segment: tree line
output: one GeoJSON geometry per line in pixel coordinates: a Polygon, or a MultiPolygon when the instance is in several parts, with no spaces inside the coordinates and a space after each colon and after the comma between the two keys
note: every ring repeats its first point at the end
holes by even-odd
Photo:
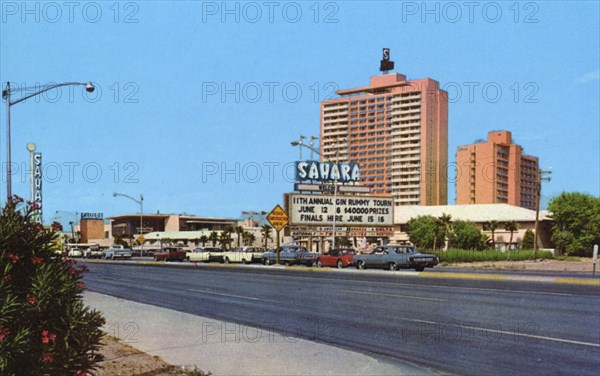
{"type": "MultiPolygon", "coordinates": [[[[588,194],[575,192],[564,192],[550,200],[548,207],[549,217],[553,220],[551,239],[554,244],[558,254],[565,255],[591,257],[594,244],[600,244],[600,198],[588,194]]],[[[459,220],[453,221],[451,215],[444,214],[440,217],[428,216],[421,216],[411,219],[407,225],[407,233],[411,242],[419,248],[433,250],[455,248],[470,250],[483,250],[488,248],[496,249],[496,231],[504,230],[510,233],[508,243],[510,248],[516,247],[518,242],[513,236],[519,229],[519,224],[515,221],[502,222],[491,220],[484,224],[483,229],[491,233],[491,236],[487,235],[474,222],[459,220]]],[[[520,248],[525,249],[534,249],[534,232],[529,228],[525,233],[520,248]]]]}

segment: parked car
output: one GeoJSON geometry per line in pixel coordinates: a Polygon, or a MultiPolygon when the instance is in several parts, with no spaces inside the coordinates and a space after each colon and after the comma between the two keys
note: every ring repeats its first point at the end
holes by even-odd
{"type": "Polygon", "coordinates": [[[210,247],[204,247],[206,248],[199,247],[192,251],[186,253],[186,260],[192,262],[204,262],[217,261],[222,262],[222,250],[218,248],[210,247]]]}
{"type": "Polygon", "coordinates": [[[154,261],[184,261],[187,256],[186,251],[181,248],[173,247],[165,247],[161,251],[154,253],[154,261]]]}
{"type": "Polygon", "coordinates": [[[222,263],[224,262],[224,258],[223,256],[225,251],[221,248],[211,247],[212,248],[207,248],[209,251],[209,262],[218,262],[222,263]]]}
{"type": "Polygon", "coordinates": [[[366,254],[354,255],[353,262],[358,269],[375,268],[386,268],[390,270],[396,270],[400,268],[413,268],[417,271],[422,271],[427,267],[433,267],[439,263],[437,256],[429,254],[422,254],[414,247],[406,245],[387,245],[376,247],[372,253],[366,254]]]}
{"type": "Polygon", "coordinates": [[[117,259],[130,259],[132,256],[132,252],[130,249],[124,248],[110,248],[103,251],[103,257],[108,260],[108,259],[112,260],[117,259]]]}
{"type": "MultiPolygon", "coordinates": [[[[309,252],[305,247],[292,245],[281,246],[280,253],[280,262],[286,265],[303,264],[309,266],[311,266],[316,263],[319,256],[318,253],[309,252]]],[[[262,254],[262,263],[266,265],[275,264],[277,257],[276,250],[271,250],[262,254]]]]}
{"type": "Polygon", "coordinates": [[[318,256],[317,263],[317,267],[330,266],[335,266],[340,269],[348,266],[352,264],[354,255],[356,253],[354,249],[350,248],[341,248],[339,249],[335,249],[325,254],[318,256]]]}
{"type": "Polygon", "coordinates": [[[102,258],[103,254],[102,250],[98,248],[90,248],[83,251],[83,257],[86,258],[102,258]]]}
{"type": "Polygon", "coordinates": [[[79,249],[78,248],[74,248],[68,251],[68,257],[78,258],[83,256],[83,252],[79,249]]]}
{"type": "Polygon", "coordinates": [[[239,247],[232,251],[228,251],[223,253],[223,259],[224,263],[239,263],[239,262],[247,264],[254,262],[260,262],[265,251],[265,249],[261,247],[251,246],[246,246],[242,247],[239,247]]]}

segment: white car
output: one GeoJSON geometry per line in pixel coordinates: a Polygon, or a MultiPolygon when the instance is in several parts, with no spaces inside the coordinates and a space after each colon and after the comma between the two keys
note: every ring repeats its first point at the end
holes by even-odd
{"type": "Polygon", "coordinates": [[[77,248],[72,248],[74,249],[69,250],[68,255],[68,257],[78,258],[83,256],[83,254],[81,250],[77,248]]]}
{"type": "Polygon", "coordinates": [[[265,252],[265,249],[261,247],[249,246],[245,246],[243,247],[239,247],[232,251],[224,252],[223,257],[225,263],[243,263],[248,264],[254,262],[261,262],[263,253],[265,252]]]}

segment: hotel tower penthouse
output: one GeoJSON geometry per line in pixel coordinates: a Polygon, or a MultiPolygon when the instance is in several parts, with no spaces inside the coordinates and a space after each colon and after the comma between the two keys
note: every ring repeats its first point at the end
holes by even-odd
{"type": "Polygon", "coordinates": [[[488,139],[474,144],[459,147],[456,156],[457,179],[456,184],[456,201],[457,205],[468,204],[489,204],[504,203],[535,210],[537,199],[538,157],[524,154],[521,146],[513,143],[511,132],[507,131],[492,131],[488,133],[488,139]]]}
{"type": "Polygon", "coordinates": [[[439,89],[439,82],[428,78],[407,81],[405,75],[395,73],[371,77],[370,86],[336,91],[342,97],[321,102],[321,159],[325,161],[356,162],[360,168],[360,185],[369,186],[373,194],[392,196],[396,205],[447,205],[448,149],[448,99],[447,92],[439,89]]]}

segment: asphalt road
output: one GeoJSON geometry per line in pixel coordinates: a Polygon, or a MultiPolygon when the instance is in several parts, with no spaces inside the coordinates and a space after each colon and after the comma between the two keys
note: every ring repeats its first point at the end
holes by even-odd
{"type": "Polygon", "coordinates": [[[432,368],[444,372],[468,375],[555,375],[559,374],[600,375],[600,287],[528,282],[401,277],[401,272],[355,274],[344,271],[310,271],[255,268],[177,268],[93,263],[84,279],[89,290],[114,296],[212,318],[240,323],[367,353],[378,354],[432,368]]]}

